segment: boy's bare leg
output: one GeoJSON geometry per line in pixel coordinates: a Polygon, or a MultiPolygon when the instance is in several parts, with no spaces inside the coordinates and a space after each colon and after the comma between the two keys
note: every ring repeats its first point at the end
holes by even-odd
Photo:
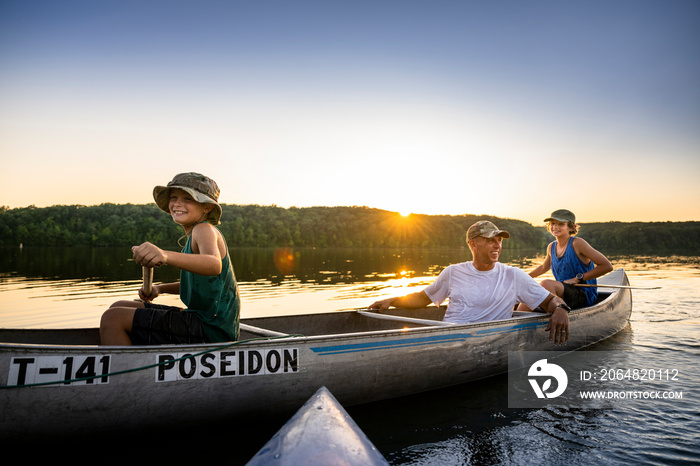
{"type": "MultiPolygon", "coordinates": [[[[554,280],[546,279],[541,282],[541,284],[544,288],[551,293],[561,298],[564,292],[564,287],[562,283],[554,280]]],[[[528,312],[532,310],[529,307],[523,303],[519,303],[515,311],[521,311],[528,312]]]]}
{"type": "Polygon", "coordinates": [[[102,315],[100,326],[100,335],[101,345],[110,346],[131,346],[132,344],[129,334],[132,329],[132,325],[135,309],[143,306],[132,306],[128,304],[125,306],[118,306],[119,302],[114,304],[106,311],[102,315]]]}

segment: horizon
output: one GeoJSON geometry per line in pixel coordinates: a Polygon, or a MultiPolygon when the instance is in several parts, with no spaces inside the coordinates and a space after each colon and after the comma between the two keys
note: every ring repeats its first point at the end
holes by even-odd
{"type": "Polygon", "coordinates": [[[149,204],[153,186],[166,184],[177,173],[195,171],[212,177],[221,187],[220,203],[285,207],[362,206],[396,212],[432,215],[491,215],[539,224],[555,209],[573,210],[579,223],[700,221],[700,153],[700,62],[696,44],[700,42],[700,2],[658,0],[572,3],[538,0],[525,4],[512,0],[491,4],[449,1],[427,4],[421,1],[285,2],[154,1],[88,2],[79,0],[23,2],[12,0],[0,3],[0,204],[12,208],[59,205],[149,204]]]}
{"type": "MultiPolygon", "coordinates": [[[[383,209],[369,206],[353,205],[338,205],[332,206],[324,205],[302,206],[293,206],[285,207],[274,204],[267,205],[257,204],[242,204],[219,202],[223,206],[237,206],[241,207],[250,206],[256,206],[265,208],[300,209],[323,208],[347,208],[374,209],[396,214],[407,219],[414,215],[437,216],[457,216],[494,217],[500,219],[522,221],[530,224],[534,227],[547,227],[545,222],[534,223],[525,219],[513,217],[502,217],[497,215],[486,213],[430,214],[414,213],[404,213],[393,210],[383,209]]],[[[42,206],[31,205],[18,207],[12,207],[0,205],[0,209],[5,208],[10,210],[17,209],[36,208],[38,209],[56,207],[98,207],[103,204],[122,205],[155,205],[155,203],[122,203],[107,202],[103,203],[89,205],[81,204],[58,204],[42,206]]],[[[578,218],[576,224],[613,223],[687,223],[698,222],[698,220],[683,220],[679,221],[665,220],[644,221],[638,220],[624,221],[616,220],[594,221],[579,221],[578,218]]],[[[222,217],[221,222],[223,223],[227,220],[222,217]]]]}

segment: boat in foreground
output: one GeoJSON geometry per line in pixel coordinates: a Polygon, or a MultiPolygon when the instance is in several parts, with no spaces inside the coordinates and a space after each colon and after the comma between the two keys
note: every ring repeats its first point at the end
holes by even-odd
{"type": "Polygon", "coordinates": [[[0,329],[0,439],[33,435],[77,434],[152,428],[231,419],[238,420],[291,415],[322,386],[326,386],[345,407],[456,385],[508,371],[508,352],[531,351],[570,351],[583,348],[616,334],[627,325],[632,306],[631,289],[612,287],[630,285],[622,268],[599,279],[601,300],[595,305],[570,312],[570,338],[567,345],[554,346],[545,330],[550,316],[540,313],[517,313],[510,319],[459,325],[442,322],[446,308],[431,306],[419,310],[391,309],[383,314],[354,310],[304,315],[293,315],[242,319],[240,341],[223,344],[115,347],[99,346],[99,329],[0,329]]]}
{"type": "Polygon", "coordinates": [[[262,466],[272,464],[283,466],[321,465],[326,466],[389,466],[387,461],[326,387],[321,387],[297,412],[258,452],[245,466],[262,466]]]}

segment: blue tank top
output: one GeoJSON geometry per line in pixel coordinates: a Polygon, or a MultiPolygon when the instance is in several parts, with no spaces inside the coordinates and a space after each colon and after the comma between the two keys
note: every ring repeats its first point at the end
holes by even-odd
{"type": "MultiPolygon", "coordinates": [[[[595,265],[591,260],[587,266],[582,262],[574,250],[572,243],[575,238],[571,237],[568,243],[564,253],[561,257],[557,257],[556,248],[556,241],[552,242],[550,247],[551,261],[551,269],[556,280],[561,282],[573,278],[580,273],[585,273],[593,269],[595,265]]],[[[586,295],[587,304],[591,305],[597,300],[598,292],[596,287],[585,287],[584,291],[586,295]]],[[[597,284],[596,278],[583,282],[589,284],[597,284]]]]}
{"type": "MultiPolygon", "coordinates": [[[[228,250],[227,249],[226,257],[222,258],[222,268],[220,274],[216,276],[204,276],[181,270],[180,277],[180,298],[189,312],[195,312],[202,324],[203,331],[208,342],[224,342],[237,340],[239,336],[239,325],[240,301],[235,277],[228,250]]],[[[192,255],[191,240],[190,235],[182,252],[192,255]]]]}

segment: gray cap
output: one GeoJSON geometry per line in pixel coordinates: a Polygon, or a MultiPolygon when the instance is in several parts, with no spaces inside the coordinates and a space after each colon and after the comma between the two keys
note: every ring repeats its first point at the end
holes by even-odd
{"type": "Polygon", "coordinates": [[[571,211],[564,209],[560,209],[551,213],[550,217],[545,219],[544,222],[556,221],[563,222],[570,222],[575,223],[575,215],[571,211]]]}
{"type": "Polygon", "coordinates": [[[508,232],[503,230],[498,229],[496,225],[491,222],[486,220],[482,220],[475,223],[469,227],[467,234],[467,242],[480,236],[487,238],[491,238],[495,236],[500,236],[503,238],[509,238],[510,236],[508,232]]]}

